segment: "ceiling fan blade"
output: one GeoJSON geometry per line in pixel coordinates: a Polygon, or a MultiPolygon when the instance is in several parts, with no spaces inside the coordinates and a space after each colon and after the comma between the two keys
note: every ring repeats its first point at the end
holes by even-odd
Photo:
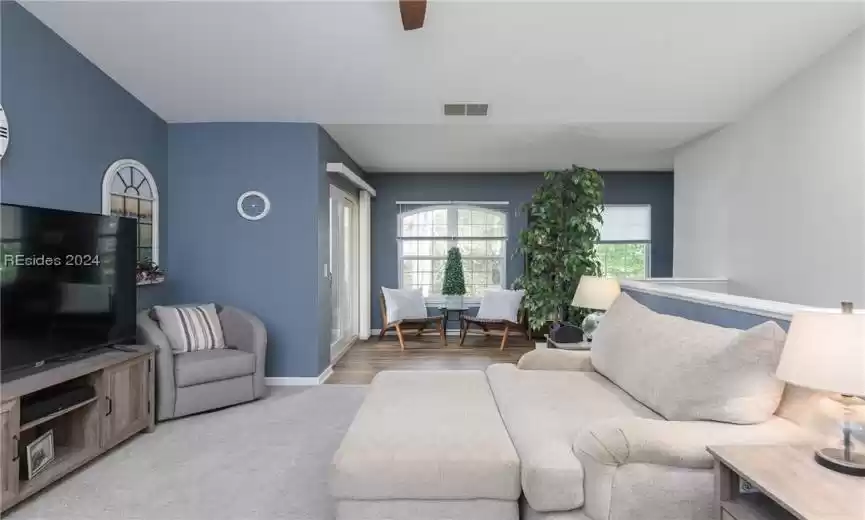
{"type": "Polygon", "coordinates": [[[399,4],[403,27],[406,31],[418,29],[423,27],[427,3],[427,0],[399,0],[399,4]]]}

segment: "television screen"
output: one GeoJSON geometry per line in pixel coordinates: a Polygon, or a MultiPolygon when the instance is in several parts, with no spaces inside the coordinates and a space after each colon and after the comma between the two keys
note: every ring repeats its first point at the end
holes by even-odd
{"type": "Polygon", "coordinates": [[[38,364],[84,350],[133,340],[135,335],[136,291],[136,224],[133,219],[4,204],[0,208],[0,323],[0,367],[4,371],[38,364]]]}

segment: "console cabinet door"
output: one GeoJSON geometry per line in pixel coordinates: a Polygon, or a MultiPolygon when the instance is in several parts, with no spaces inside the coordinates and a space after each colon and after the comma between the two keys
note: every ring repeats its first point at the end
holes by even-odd
{"type": "Polygon", "coordinates": [[[18,492],[19,474],[18,458],[19,422],[19,402],[17,398],[0,404],[0,465],[0,491],[0,500],[3,504],[7,504],[15,498],[18,492]]]}
{"type": "Polygon", "coordinates": [[[103,401],[102,440],[102,449],[107,449],[149,426],[150,422],[149,372],[150,368],[150,357],[143,357],[111,368],[105,369],[103,377],[103,386],[105,394],[103,401]]]}

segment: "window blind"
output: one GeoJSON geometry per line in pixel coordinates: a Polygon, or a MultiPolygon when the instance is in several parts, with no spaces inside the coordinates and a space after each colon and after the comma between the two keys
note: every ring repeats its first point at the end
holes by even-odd
{"type": "Polygon", "coordinates": [[[601,230],[601,242],[651,242],[651,205],[606,205],[603,212],[603,222],[601,230]]]}

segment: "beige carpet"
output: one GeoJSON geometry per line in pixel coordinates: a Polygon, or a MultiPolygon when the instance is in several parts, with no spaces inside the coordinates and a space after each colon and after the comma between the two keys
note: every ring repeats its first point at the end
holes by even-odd
{"type": "Polygon", "coordinates": [[[332,505],[327,493],[327,476],[331,458],[367,392],[365,386],[325,385],[305,388],[273,388],[269,397],[261,401],[159,424],[154,433],[139,435],[60,482],[16,507],[5,518],[12,520],[44,519],[49,520],[243,520],[249,519],[328,520],[333,518],[332,505]]]}

